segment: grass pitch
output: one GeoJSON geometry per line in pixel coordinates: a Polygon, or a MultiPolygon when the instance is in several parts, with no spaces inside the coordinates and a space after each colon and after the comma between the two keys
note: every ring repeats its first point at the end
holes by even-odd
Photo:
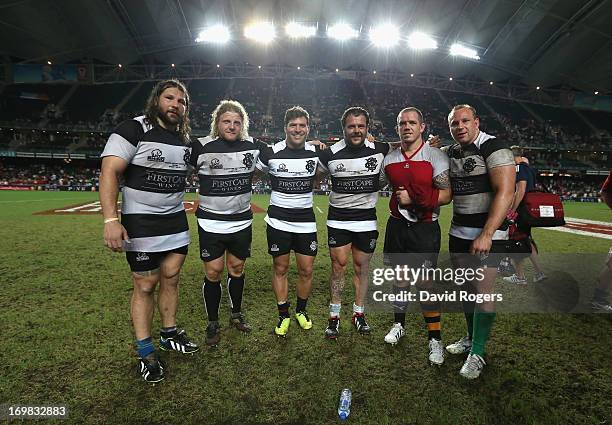
{"type": "MultiPolygon", "coordinates": [[[[0,257],[3,296],[0,300],[3,346],[0,355],[0,403],[27,405],[67,405],[70,423],[166,424],[171,423],[244,424],[327,424],[337,422],[337,403],[341,388],[350,387],[354,395],[349,421],[355,424],[439,424],[468,423],[599,424],[612,422],[612,315],[562,314],[499,314],[488,348],[487,368],[478,382],[467,382],[457,374],[464,358],[449,356],[441,369],[427,365],[426,331],[420,314],[408,315],[406,337],[394,348],[382,341],[392,321],[388,314],[369,314],[373,335],[361,338],[348,326],[353,290],[347,287],[342,313],[341,338],[335,343],[322,338],[327,316],[329,256],[325,241],[326,197],[316,197],[320,247],[315,270],[314,290],[308,308],[315,325],[311,331],[302,331],[294,320],[287,339],[278,339],[271,334],[278,315],[270,285],[271,261],[266,251],[264,214],[255,214],[252,257],[248,262],[244,309],[255,330],[246,337],[224,325],[219,349],[202,351],[191,357],[163,353],[169,366],[166,381],[154,386],[141,382],[137,376],[129,311],[131,284],[129,270],[123,255],[113,253],[103,247],[101,215],[32,215],[40,211],[97,200],[96,193],[38,192],[1,192],[0,197],[0,237],[3,242],[0,257]]],[[[189,215],[193,243],[181,276],[179,322],[197,342],[203,343],[205,320],[201,294],[202,266],[198,257],[195,216],[189,215]]],[[[533,230],[542,252],[607,252],[611,241],[537,229],[533,230]]],[[[600,204],[566,204],[567,216],[612,221],[610,211],[600,204]]],[[[445,314],[443,318],[443,338],[447,343],[466,333],[462,314],[445,314]]],[[[386,218],[386,198],[379,202],[380,237],[377,252],[381,252],[386,218]]],[[[601,266],[587,263],[585,281],[593,281],[601,266]]],[[[441,224],[444,235],[449,227],[450,208],[443,208],[441,224]]],[[[266,209],[268,197],[254,195],[253,202],[266,209]]],[[[229,316],[225,293],[221,317],[229,316]]],[[[159,326],[157,313],[154,325],[155,336],[159,326]]],[[[443,236],[442,249],[446,251],[447,237],[443,236]]],[[[290,303],[295,304],[291,288],[290,303]]]]}

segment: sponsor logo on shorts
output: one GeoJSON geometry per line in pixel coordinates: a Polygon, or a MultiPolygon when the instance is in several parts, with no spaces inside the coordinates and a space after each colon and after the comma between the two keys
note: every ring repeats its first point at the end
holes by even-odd
{"type": "Polygon", "coordinates": [[[201,257],[205,258],[210,257],[210,253],[205,249],[202,249],[201,252],[201,257]]]}
{"type": "Polygon", "coordinates": [[[273,252],[278,252],[279,250],[279,248],[277,244],[272,244],[270,248],[270,251],[273,252]]]}
{"type": "Polygon", "coordinates": [[[328,240],[328,244],[331,245],[336,245],[337,243],[338,242],[334,239],[336,238],[330,237],[328,240]]]}
{"type": "Polygon", "coordinates": [[[317,242],[315,241],[311,241],[310,246],[310,250],[314,252],[315,251],[317,250],[317,242]]]}
{"type": "Polygon", "coordinates": [[[374,249],[376,246],[377,240],[375,239],[371,239],[369,245],[371,249],[374,249]]]}
{"type": "Polygon", "coordinates": [[[138,252],[136,256],[136,261],[141,262],[150,260],[150,258],[147,254],[146,252],[138,252]]]}
{"type": "Polygon", "coordinates": [[[210,161],[209,168],[212,169],[223,169],[223,166],[218,158],[214,158],[210,161]]]}
{"type": "Polygon", "coordinates": [[[155,149],[153,150],[152,150],[150,155],[147,158],[148,161],[157,162],[165,162],[165,157],[162,156],[163,152],[159,149],[155,149]]]}

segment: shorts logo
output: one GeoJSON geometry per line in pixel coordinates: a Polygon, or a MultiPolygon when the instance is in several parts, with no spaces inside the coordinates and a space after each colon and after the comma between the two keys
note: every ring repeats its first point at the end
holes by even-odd
{"type": "Polygon", "coordinates": [[[201,252],[201,257],[204,258],[210,257],[210,253],[205,249],[202,249],[201,252]]]}
{"type": "Polygon", "coordinates": [[[165,162],[165,157],[162,156],[163,152],[159,149],[155,149],[153,150],[152,150],[150,155],[147,158],[148,161],[157,162],[165,162]]]}
{"type": "Polygon", "coordinates": [[[273,252],[278,252],[279,250],[279,248],[277,244],[272,244],[270,248],[270,251],[273,252]]]}
{"type": "Polygon", "coordinates": [[[280,172],[288,172],[288,170],[287,166],[283,163],[282,163],[278,165],[277,171],[280,172]]]}
{"type": "Polygon", "coordinates": [[[328,240],[328,244],[331,245],[336,245],[337,243],[338,242],[334,239],[336,238],[330,237],[328,240]]]}
{"type": "Polygon", "coordinates": [[[242,163],[244,164],[245,168],[250,169],[252,166],[254,162],[254,156],[253,154],[249,152],[250,153],[245,153],[244,156],[242,163]]]}
{"type": "Polygon", "coordinates": [[[183,160],[185,164],[187,164],[189,163],[190,157],[191,152],[190,149],[186,148],[184,149],[184,153],[183,160]]]}
{"type": "Polygon", "coordinates": [[[315,169],[315,161],[313,160],[308,160],[306,163],[306,170],[310,173],[312,173],[315,169]]]}
{"type": "Polygon", "coordinates": [[[376,170],[378,163],[377,159],[375,157],[371,157],[366,159],[365,166],[368,171],[372,172],[376,170]]]}
{"type": "Polygon", "coordinates": [[[335,171],[337,172],[341,172],[346,171],[344,164],[341,163],[337,165],[335,171]]]}
{"type": "Polygon", "coordinates": [[[464,172],[468,174],[472,172],[476,167],[476,162],[474,158],[469,158],[464,162],[463,167],[464,172]]]}
{"type": "Polygon", "coordinates": [[[312,241],[310,244],[310,250],[314,252],[315,251],[317,250],[317,243],[316,241],[312,241]]]}
{"type": "Polygon", "coordinates": [[[150,259],[146,252],[139,252],[136,257],[136,261],[140,262],[145,261],[151,260],[150,259]]]}
{"type": "Polygon", "coordinates": [[[377,240],[375,239],[371,239],[369,245],[371,249],[374,249],[376,246],[377,240]]]}
{"type": "Polygon", "coordinates": [[[212,169],[223,169],[223,166],[218,158],[214,158],[210,161],[209,168],[212,169]]]}

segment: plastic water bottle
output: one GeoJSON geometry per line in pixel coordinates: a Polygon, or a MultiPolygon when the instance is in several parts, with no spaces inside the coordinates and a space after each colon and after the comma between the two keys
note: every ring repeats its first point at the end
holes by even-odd
{"type": "Polygon", "coordinates": [[[348,417],[350,413],[350,409],[352,394],[350,389],[346,388],[341,391],[338,409],[338,415],[341,421],[345,421],[348,417]]]}

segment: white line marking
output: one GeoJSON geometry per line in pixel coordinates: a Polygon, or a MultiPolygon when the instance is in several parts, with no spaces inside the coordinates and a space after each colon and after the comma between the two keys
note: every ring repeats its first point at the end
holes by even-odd
{"type": "Polygon", "coordinates": [[[612,222],[597,221],[593,220],[583,219],[577,218],[567,217],[564,219],[568,222],[574,222],[579,223],[590,224],[608,226],[612,226],[612,222]]]}
{"type": "Polygon", "coordinates": [[[563,227],[550,227],[542,229],[551,230],[579,235],[595,237],[599,238],[612,240],[612,235],[592,232],[588,231],[579,230],[563,227]]]}
{"type": "Polygon", "coordinates": [[[76,202],[80,201],[79,200],[74,198],[46,198],[48,199],[44,199],[22,200],[4,200],[0,201],[0,203],[18,203],[37,202],[50,202],[61,201],[72,200],[76,202]]]}
{"type": "Polygon", "coordinates": [[[316,207],[317,211],[322,214],[323,212],[317,205],[316,207]]]}

